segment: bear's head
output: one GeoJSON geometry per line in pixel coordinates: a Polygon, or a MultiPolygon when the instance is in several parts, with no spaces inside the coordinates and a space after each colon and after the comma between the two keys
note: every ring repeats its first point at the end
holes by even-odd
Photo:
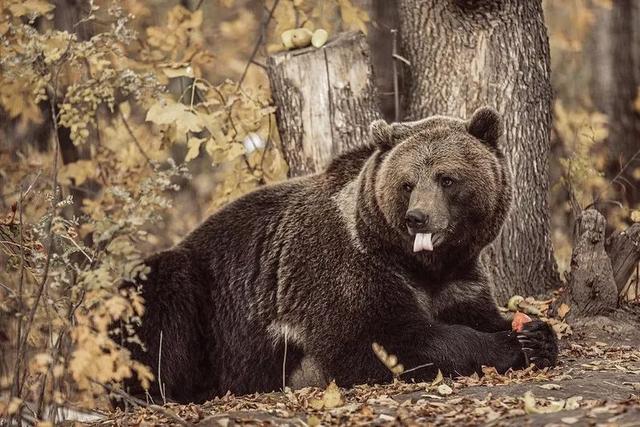
{"type": "Polygon", "coordinates": [[[371,124],[371,133],[378,150],[378,166],[374,181],[375,201],[386,222],[401,238],[403,247],[419,256],[426,254],[449,253],[455,249],[475,254],[496,238],[508,212],[511,201],[511,182],[506,163],[498,144],[504,130],[501,116],[491,107],[481,107],[467,120],[437,116],[414,122],[388,124],[380,119],[371,124]]]}

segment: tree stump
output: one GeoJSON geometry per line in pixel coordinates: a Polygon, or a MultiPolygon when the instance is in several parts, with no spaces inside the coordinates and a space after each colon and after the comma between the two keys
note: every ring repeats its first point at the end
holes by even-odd
{"type": "Polygon", "coordinates": [[[360,33],[343,33],[320,48],[312,47],[279,53],[268,58],[268,72],[273,96],[277,109],[276,116],[284,157],[288,163],[290,176],[298,176],[320,171],[325,168],[333,157],[367,142],[369,138],[369,124],[380,117],[375,86],[373,82],[366,37],[360,33]]]}
{"type": "Polygon", "coordinates": [[[637,267],[640,260],[640,223],[635,223],[626,230],[612,234],[606,242],[606,250],[611,260],[614,278],[617,286],[618,292],[622,292],[634,271],[637,267]]]}
{"type": "Polygon", "coordinates": [[[605,236],[606,220],[603,215],[593,209],[588,209],[583,212],[576,222],[569,285],[569,295],[572,306],[571,314],[587,316],[606,314],[615,309],[618,299],[618,291],[614,277],[611,261],[605,249],[605,236]]]}

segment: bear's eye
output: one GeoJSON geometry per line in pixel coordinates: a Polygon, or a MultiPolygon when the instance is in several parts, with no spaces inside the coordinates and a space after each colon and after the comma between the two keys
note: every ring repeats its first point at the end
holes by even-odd
{"type": "Polygon", "coordinates": [[[447,177],[446,176],[441,178],[441,185],[444,187],[450,187],[454,182],[453,178],[447,177]]]}
{"type": "Polygon", "coordinates": [[[404,183],[403,186],[403,188],[405,191],[410,193],[413,189],[413,185],[410,183],[404,183]]]}

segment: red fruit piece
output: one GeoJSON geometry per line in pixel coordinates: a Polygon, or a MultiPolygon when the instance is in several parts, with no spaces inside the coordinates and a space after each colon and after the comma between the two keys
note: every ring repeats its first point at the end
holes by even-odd
{"type": "Polygon", "coordinates": [[[518,332],[520,332],[525,324],[532,321],[532,320],[527,314],[520,312],[516,312],[513,317],[512,324],[512,330],[518,332]]]}

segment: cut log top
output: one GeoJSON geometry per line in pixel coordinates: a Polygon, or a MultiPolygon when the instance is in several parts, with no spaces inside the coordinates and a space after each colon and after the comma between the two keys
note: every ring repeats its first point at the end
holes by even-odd
{"type": "Polygon", "coordinates": [[[311,47],[274,54],[268,60],[268,71],[274,100],[277,107],[276,117],[282,142],[282,149],[292,177],[320,171],[338,154],[366,143],[369,137],[368,126],[374,120],[380,118],[375,87],[373,83],[366,38],[360,33],[345,33],[339,35],[320,48],[311,47]]]}

